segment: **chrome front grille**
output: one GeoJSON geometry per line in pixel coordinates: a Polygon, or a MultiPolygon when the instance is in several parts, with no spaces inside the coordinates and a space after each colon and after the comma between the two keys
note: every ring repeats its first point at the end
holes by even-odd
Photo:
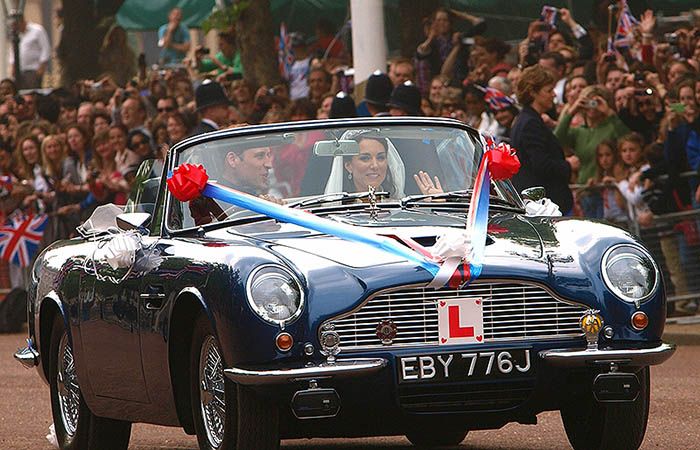
{"type": "Polygon", "coordinates": [[[385,347],[376,334],[376,327],[381,321],[390,320],[395,323],[398,331],[390,346],[403,346],[438,345],[438,321],[437,300],[466,297],[481,297],[483,302],[484,343],[504,341],[573,337],[583,336],[578,321],[587,307],[556,299],[549,291],[539,285],[515,281],[476,281],[462,289],[448,289],[436,290],[419,286],[403,287],[381,291],[368,299],[359,309],[331,320],[340,336],[340,346],[342,350],[361,350],[385,347]]]}

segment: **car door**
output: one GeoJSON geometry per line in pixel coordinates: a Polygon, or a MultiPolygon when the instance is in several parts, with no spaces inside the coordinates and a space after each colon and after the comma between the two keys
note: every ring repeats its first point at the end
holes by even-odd
{"type": "MultiPolygon", "coordinates": [[[[143,255],[143,249],[153,248],[158,240],[157,233],[141,236],[141,251],[137,253],[136,263],[128,267],[114,269],[104,260],[93,260],[92,278],[88,282],[93,286],[91,295],[82,295],[86,300],[82,305],[82,342],[85,350],[89,380],[95,395],[143,403],[151,402],[142,364],[140,324],[144,314],[141,303],[151,292],[142,292],[143,282],[138,257],[143,255]]],[[[128,213],[145,212],[153,215],[163,167],[163,163],[156,160],[145,160],[136,174],[133,188],[124,211],[128,213]]],[[[151,223],[156,224],[157,217],[151,217],[151,223]]]]}
{"type": "MultiPolygon", "coordinates": [[[[130,275],[130,268],[121,268],[113,269],[106,261],[93,260],[94,270],[83,279],[81,287],[81,339],[89,381],[94,393],[99,396],[145,403],[149,401],[141,363],[140,337],[138,332],[140,288],[141,280],[130,275]]],[[[144,241],[150,239],[144,236],[144,241]]]]}

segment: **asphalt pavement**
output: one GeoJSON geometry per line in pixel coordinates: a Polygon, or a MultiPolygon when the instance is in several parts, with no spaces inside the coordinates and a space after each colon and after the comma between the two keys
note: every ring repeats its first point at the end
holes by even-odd
{"type": "MultiPolygon", "coordinates": [[[[652,399],[647,434],[641,450],[687,450],[700,449],[700,397],[698,393],[700,366],[700,317],[686,318],[673,319],[667,324],[664,336],[665,340],[677,343],[679,347],[675,355],[663,365],[652,368],[652,399]]],[[[51,421],[48,387],[42,383],[35,371],[22,368],[12,357],[12,353],[24,343],[25,334],[0,335],[0,445],[1,450],[49,450],[54,449],[45,438],[51,421]]],[[[539,415],[537,425],[510,424],[499,430],[470,432],[458,449],[507,450],[545,450],[570,448],[558,412],[546,412],[539,415]]],[[[195,437],[185,435],[181,429],[141,424],[136,424],[133,428],[130,446],[131,450],[154,450],[197,449],[195,437]]],[[[327,450],[394,449],[413,449],[404,437],[366,439],[323,439],[282,441],[284,450],[320,449],[327,450]]]]}

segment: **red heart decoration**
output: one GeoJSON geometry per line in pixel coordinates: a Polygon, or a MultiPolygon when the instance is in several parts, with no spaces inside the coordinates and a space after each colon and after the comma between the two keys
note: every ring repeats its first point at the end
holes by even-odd
{"type": "Polygon", "coordinates": [[[488,168],[492,179],[497,180],[509,179],[518,172],[520,166],[520,162],[514,150],[507,143],[501,143],[496,147],[488,151],[489,160],[488,161],[488,168]]]}
{"type": "Polygon", "coordinates": [[[441,341],[443,344],[447,342],[447,339],[445,338],[441,338],[441,341]]]}
{"type": "Polygon", "coordinates": [[[440,303],[439,301],[440,307],[444,307],[446,303],[444,301],[440,301],[440,303]]]}
{"type": "Polygon", "coordinates": [[[481,303],[481,300],[477,300],[474,302],[478,305],[482,304],[481,303]]]}
{"type": "Polygon", "coordinates": [[[167,186],[175,198],[182,202],[187,202],[199,197],[204,189],[208,180],[208,175],[202,165],[184,164],[176,168],[171,177],[167,179],[167,186]]]}
{"type": "Polygon", "coordinates": [[[477,335],[479,336],[476,336],[477,341],[481,342],[483,338],[483,336],[481,335],[477,335]]]}

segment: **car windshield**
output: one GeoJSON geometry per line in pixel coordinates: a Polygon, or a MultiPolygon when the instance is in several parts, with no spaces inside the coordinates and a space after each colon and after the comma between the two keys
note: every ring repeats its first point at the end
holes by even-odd
{"type": "MultiPolygon", "coordinates": [[[[461,128],[445,126],[378,124],[364,122],[358,125],[329,127],[292,126],[262,129],[259,133],[222,137],[187,147],[177,153],[172,167],[185,163],[202,164],[211,180],[240,191],[267,199],[289,207],[299,207],[313,212],[333,206],[345,205],[349,208],[368,201],[370,187],[376,191],[376,201],[381,204],[390,203],[401,205],[400,201],[429,192],[470,192],[483,151],[478,135],[461,128]]],[[[191,228],[215,222],[248,219],[257,214],[218,200],[204,199],[183,203],[169,196],[168,229],[175,230],[191,228]]],[[[510,184],[499,182],[499,186],[492,186],[491,194],[517,207],[519,202],[510,184]]],[[[468,195],[446,197],[439,201],[468,201],[468,195]]]]}

